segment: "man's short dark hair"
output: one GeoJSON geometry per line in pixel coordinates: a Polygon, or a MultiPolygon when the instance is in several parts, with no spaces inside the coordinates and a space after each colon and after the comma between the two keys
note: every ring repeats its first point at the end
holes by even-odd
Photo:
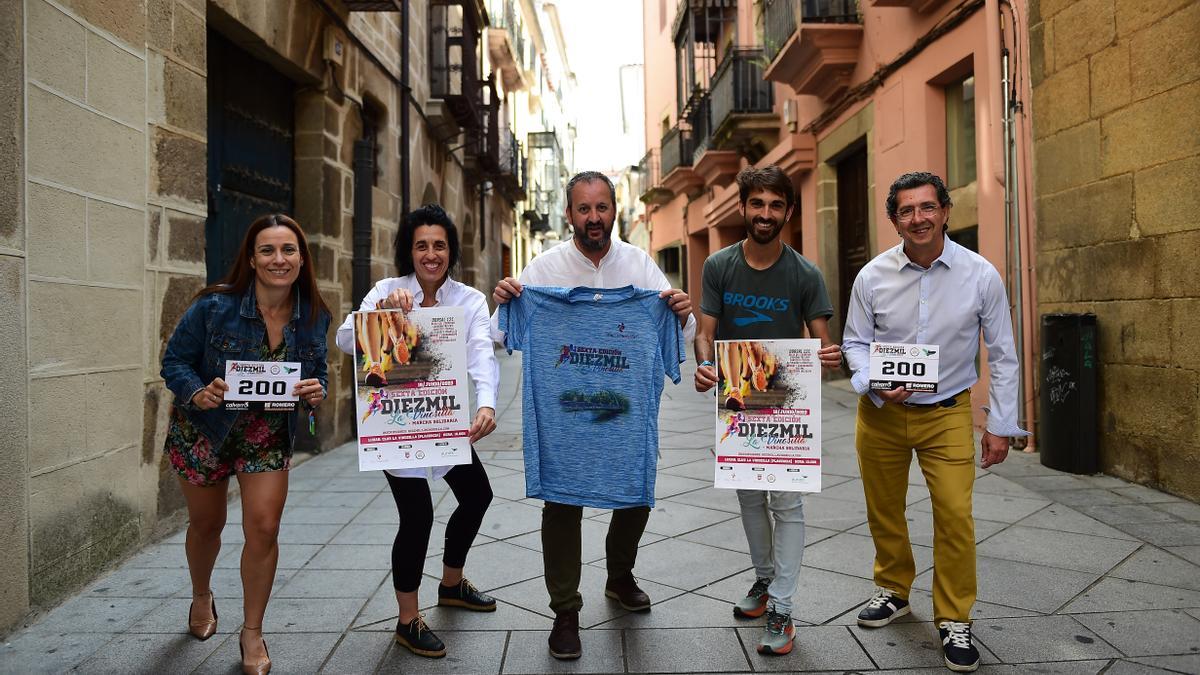
{"type": "Polygon", "coordinates": [[[400,276],[406,276],[414,272],[412,249],[415,229],[423,225],[439,225],[445,230],[448,246],[449,257],[447,269],[448,273],[456,268],[460,255],[461,248],[457,229],[451,218],[441,206],[432,202],[410,212],[402,219],[394,241],[394,262],[400,276]]]}
{"type": "Polygon", "coordinates": [[[573,176],[568,182],[566,186],[567,208],[570,209],[572,205],[572,195],[573,189],[577,184],[582,182],[603,181],[608,187],[610,191],[611,203],[615,209],[616,203],[615,186],[609,177],[602,173],[597,171],[583,171],[573,176]]]}
{"type": "Polygon", "coordinates": [[[909,172],[896,179],[890,187],[886,203],[886,208],[889,219],[896,219],[898,209],[898,191],[913,189],[926,185],[930,185],[934,187],[941,207],[952,206],[952,201],[948,191],[942,179],[935,174],[928,172],[909,172]]]}
{"type": "Polygon", "coordinates": [[[739,200],[741,207],[745,206],[750,195],[753,191],[761,189],[771,191],[783,196],[786,202],[786,208],[791,209],[796,203],[795,189],[786,174],[777,165],[770,165],[760,168],[748,167],[740,171],[735,178],[739,189],[739,200]]]}

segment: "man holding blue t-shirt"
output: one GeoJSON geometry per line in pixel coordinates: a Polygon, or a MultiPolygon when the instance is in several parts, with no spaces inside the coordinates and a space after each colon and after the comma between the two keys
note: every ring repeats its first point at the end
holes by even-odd
{"type": "MultiPolygon", "coordinates": [[[[648,254],[634,246],[611,238],[615,217],[615,190],[609,178],[598,172],[583,172],[568,181],[566,217],[575,232],[571,240],[540,254],[523,270],[519,281],[510,277],[499,282],[492,297],[499,306],[522,294],[523,286],[607,289],[621,289],[621,293],[601,300],[627,303],[645,301],[626,286],[656,291],[683,327],[685,340],[691,340],[696,327],[689,296],[672,287],[648,254]]],[[[544,499],[542,534],[545,579],[555,620],[548,642],[552,657],[573,660],[582,654],[579,632],[579,612],[583,603],[578,590],[582,568],[581,535],[582,506],[554,501],[554,486],[540,485],[539,490],[544,499]]],[[[608,579],[604,593],[630,611],[647,611],[651,600],[637,585],[633,572],[638,545],[650,513],[648,500],[642,505],[613,509],[606,542],[608,579]]],[[[506,335],[499,330],[499,311],[493,317],[493,339],[505,345],[506,335]]],[[[538,298],[538,302],[578,301],[567,294],[558,298],[538,298]]],[[[594,352],[586,358],[611,356],[594,352]]],[[[599,301],[597,311],[605,309],[599,301]]]]}
{"type": "MultiPolygon", "coordinates": [[[[713,362],[714,340],[763,340],[803,338],[806,328],[809,336],[822,340],[818,356],[824,368],[837,368],[841,360],[840,346],[830,341],[827,324],[832,309],[821,274],[816,266],[778,238],[793,213],[796,199],[790,179],[774,165],[761,168],[746,168],[737,174],[741,212],[746,222],[747,238],[712,254],[704,263],[702,307],[694,350],[699,364],[694,378],[697,391],[706,392],[718,382],[713,362]]],[[[746,597],[735,604],[732,611],[738,618],[756,618],[766,614],[766,625],[756,651],[762,654],[781,655],[791,652],[795,630],[791,619],[793,596],[797,590],[805,539],[802,492],[738,489],[737,494],[756,579],[746,597]]],[[[742,409],[741,387],[733,387],[720,402],[723,407],[742,409]]],[[[732,382],[741,377],[740,367],[731,368],[721,365],[732,382]]]]}

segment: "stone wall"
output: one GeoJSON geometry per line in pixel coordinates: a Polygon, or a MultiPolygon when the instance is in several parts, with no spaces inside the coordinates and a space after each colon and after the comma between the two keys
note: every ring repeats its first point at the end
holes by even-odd
{"type": "Polygon", "coordinates": [[[0,3],[0,344],[4,345],[4,356],[0,361],[0,429],[0,475],[4,489],[0,490],[0,590],[0,630],[20,619],[29,607],[28,495],[28,374],[26,364],[26,254],[23,195],[24,96],[23,59],[23,3],[0,3]]]}
{"type": "MultiPolygon", "coordinates": [[[[142,450],[144,393],[150,373],[145,341],[155,280],[146,267],[150,199],[166,187],[180,187],[186,181],[152,169],[161,154],[180,154],[181,143],[159,134],[146,115],[150,59],[148,17],[141,3],[27,0],[25,92],[27,111],[24,188],[26,192],[28,330],[28,530],[31,604],[45,605],[94,576],[107,562],[128,552],[149,532],[156,508],[157,454],[145,462],[142,450]]],[[[186,189],[184,194],[171,203],[187,204],[186,189]]],[[[193,17],[203,9],[185,8],[193,17]]]]}
{"type": "Polygon", "coordinates": [[[1033,0],[1030,32],[1038,239],[1038,303],[1040,312],[1095,312],[1100,329],[1100,447],[1102,468],[1107,472],[1191,498],[1200,500],[1200,338],[1200,276],[1191,254],[1200,248],[1200,133],[1200,4],[1183,0],[1033,0]]]}

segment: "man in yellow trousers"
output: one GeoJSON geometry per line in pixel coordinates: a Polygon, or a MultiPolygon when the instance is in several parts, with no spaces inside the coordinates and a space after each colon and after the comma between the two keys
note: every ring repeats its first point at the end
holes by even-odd
{"type": "Polygon", "coordinates": [[[981,465],[985,468],[1005,460],[1011,438],[1029,434],[1017,426],[1019,367],[1004,286],[996,269],[984,258],[950,240],[945,233],[952,203],[943,181],[933,173],[907,173],[892,183],[887,200],[887,214],[902,242],[864,265],[853,286],[844,333],[843,352],[853,373],[852,384],[860,397],[855,438],[875,552],[874,577],[878,590],[858,615],[859,626],[879,628],[910,612],[908,597],[916,571],[905,516],[908,473],[914,451],[927,483],[933,507],[934,549],[933,604],[946,666],[957,673],[976,670],[980,658],[971,636],[970,612],[976,598],[976,564],[972,496],[975,473],[970,387],[977,382],[976,361],[982,331],[991,377],[987,429],[983,435],[981,465]],[[909,392],[903,387],[871,392],[869,347],[872,342],[935,345],[939,356],[937,392],[909,392]]]}

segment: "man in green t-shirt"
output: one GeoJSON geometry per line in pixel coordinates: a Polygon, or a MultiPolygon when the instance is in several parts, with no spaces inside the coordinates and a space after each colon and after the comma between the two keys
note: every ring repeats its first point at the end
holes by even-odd
{"type": "MultiPolygon", "coordinates": [[[[745,169],[738,174],[740,210],[745,220],[747,238],[712,254],[704,263],[702,300],[694,351],[699,364],[694,383],[699,392],[709,391],[717,382],[713,360],[714,340],[792,339],[808,335],[822,340],[818,354],[824,368],[837,368],[841,362],[841,348],[830,340],[827,322],[833,311],[821,273],[815,266],[778,237],[792,216],[796,202],[795,191],[788,177],[776,166],[745,169]]],[[[791,614],[801,566],[805,535],[801,492],[737,490],[743,523],[757,577],[747,596],[733,606],[735,617],[754,618],[767,614],[766,626],[757,650],[763,654],[785,654],[791,652],[794,635],[791,614]]],[[[740,387],[732,387],[721,404],[738,410],[742,405],[740,387]]],[[[722,364],[726,373],[740,373],[740,365],[722,364]]]]}

